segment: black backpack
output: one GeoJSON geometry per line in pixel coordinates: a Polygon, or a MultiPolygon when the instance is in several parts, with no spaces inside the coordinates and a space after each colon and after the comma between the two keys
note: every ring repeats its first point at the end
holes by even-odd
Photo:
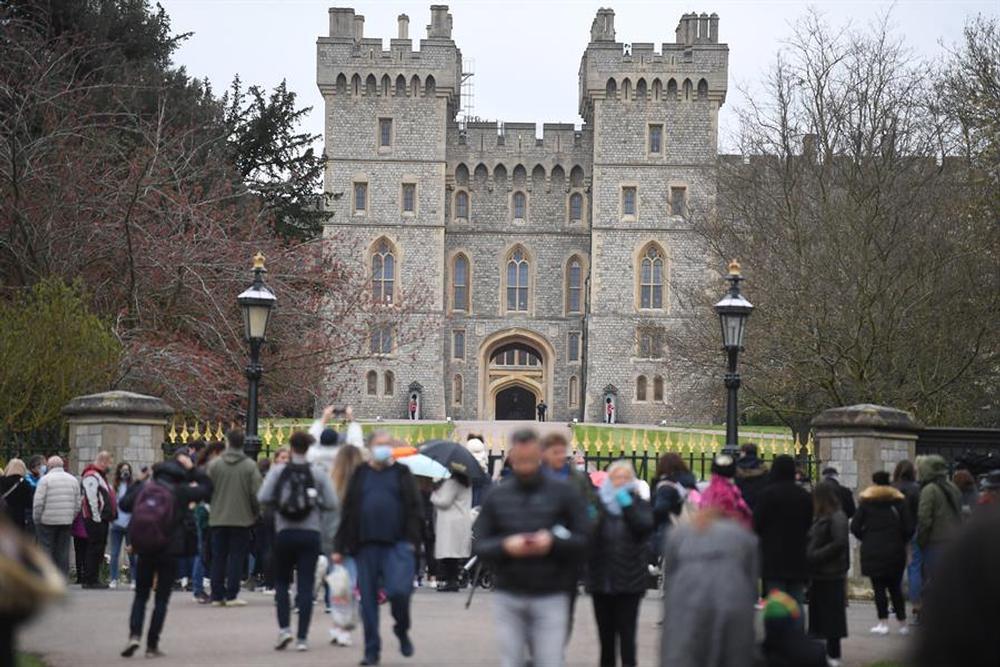
{"type": "Polygon", "coordinates": [[[317,494],[314,480],[310,466],[302,463],[288,463],[280,474],[276,484],[274,495],[276,511],[289,521],[300,521],[308,516],[315,507],[317,494]]]}

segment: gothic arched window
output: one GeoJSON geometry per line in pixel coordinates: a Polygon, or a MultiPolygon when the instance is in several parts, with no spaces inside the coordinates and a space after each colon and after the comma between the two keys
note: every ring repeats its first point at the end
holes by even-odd
{"type": "Polygon", "coordinates": [[[528,311],[529,274],[529,264],[524,252],[521,248],[516,248],[509,257],[507,264],[507,280],[506,311],[528,311]]]}
{"type": "Polygon", "coordinates": [[[455,198],[455,218],[465,220],[469,218],[469,194],[463,190],[457,192],[455,198]]]}
{"type": "Polygon", "coordinates": [[[570,195],[570,222],[579,222],[582,220],[583,206],[583,198],[582,194],[578,192],[575,192],[570,195]]]}
{"type": "Polygon", "coordinates": [[[385,371],[383,379],[384,381],[383,387],[384,387],[383,393],[387,396],[392,396],[394,393],[394,383],[395,379],[393,371],[385,371]]]}
{"type": "Polygon", "coordinates": [[[372,293],[374,301],[381,303],[391,304],[393,300],[396,267],[394,254],[391,246],[387,240],[383,239],[378,242],[372,255],[372,293]]]}
{"type": "Polygon", "coordinates": [[[647,401],[647,378],[641,374],[637,379],[636,386],[636,401],[647,401]]]}
{"type": "Polygon", "coordinates": [[[378,376],[376,371],[372,370],[367,373],[366,378],[366,391],[367,395],[372,396],[377,395],[377,382],[378,376]]]}
{"type": "Polygon", "coordinates": [[[453,310],[460,311],[469,311],[469,262],[467,258],[464,254],[459,254],[454,259],[452,283],[453,289],[453,310]]]}
{"type": "Polygon", "coordinates": [[[582,312],[582,267],[579,258],[574,256],[569,261],[567,265],[566,278],[566,309],[568,313],[577,313],[582,312]]]}
{"type": "Polygon", "coordinates": [[[513,218],[516,220],[524,220],[526,217],[526,195],[520,191],[515,191],[512,198],[513,218]]]}
{"type": "Polygon", "coordinates": [[[642,254],[640,261],[639,292],[639,306],[643,309],[663,309],[664,260],[662,253],[657,246],[650,244],[642,254]]]}
{"type": "Polygon", "coordinates": [[[568,390],[568,403],[570,407],[576,407],[578,404],[578,380],[576,376],[570,376],[568,390]]]}
{"type": "Polygon", "coordinates": [[[461,374],[456,374],[453,378],[453,384],[452,397],[454,405],[462,405],[463,399],[463,382],[461,374]]]}
{"type": "Polygon", "coordinates": [[[662,376],[655,376],[653,384],[653,401],[663,401],[664,393],[664,382],[662,376]]]}

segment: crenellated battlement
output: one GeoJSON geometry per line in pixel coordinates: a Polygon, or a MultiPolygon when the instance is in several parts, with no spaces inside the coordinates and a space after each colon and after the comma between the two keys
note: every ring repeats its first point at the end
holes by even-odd
{"type": "Polygon", "coordinates": [[[580,114],[590,123],[595,100],[608,100],[654,102],[714,102],[718,107],[724,103],[728,84],[728,45],[718,43],[719,17],[715,14],[683,14],[675,31],[675,42],[662,44],[658,53],[653,43],[624,43],[615,41],[614,10],[603,8],[598,11],[591,28],[591,41],[581,60],[580,73],[580,114]]]}
{"type": "Polygon", "coordinates": [[[409,34],[409,17],[403,13],[397,20],[397,37],[390,39],[387,49],[382,38],[364,36],[365,19],[352,8],[330,8],[329,13],[329,35],[317,39],[317,83],[322,93],[336,95],[370,95],[374,80],[374,94],[395,95],[404,94],[409,96],[431,94],[438,97],[446,97],[452,107],[457,108],[461,85],[462,55],[452,39],[452,17],[445,5],[433,5],[431,9],[431,22],[427,27],[427,38],[419,40],[417,51],[409,34]]]}

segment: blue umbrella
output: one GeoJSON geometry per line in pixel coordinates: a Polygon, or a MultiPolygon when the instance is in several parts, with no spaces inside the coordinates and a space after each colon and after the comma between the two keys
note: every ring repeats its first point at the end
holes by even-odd
{"type": "Polygon", "coordinates": [[[445,479],[451,477],[451,472],[442,464],[423,454],[416,454],[409,456],[397,459],[397,463],[403,464],[410,468],[411,472],[417,476],[427,477],[433,479],[445,479]]]}

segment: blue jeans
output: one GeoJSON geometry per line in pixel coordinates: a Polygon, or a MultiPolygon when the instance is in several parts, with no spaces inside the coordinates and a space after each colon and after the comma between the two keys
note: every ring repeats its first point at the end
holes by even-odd
{"type": "MultiPolygon", "coordinates": [[[[120,569],[120,558],[123,544],[127,547],[130,543],[127,533],[127,527],[122,527],[117,524],[112,524],[109,531],[110,537],[110,577],[111,581],[119,581],[120,569]]],[[[129,576],[134,582],[136,577],[136,562],[134,554],[127,554],[129,565],[129,576]]]]}
{"type": "Polygon", "coordinates": [[[299,612],[298,621],[297,639],[306,640],[311,619],[316,565],[320,550],[320,534],[316,531],[292,529],[278,532],[273,547],[275,587],[275,597],[279,629],[290,629],[290,600],[289,589],[294,569],[297,586],[296,603],[299,612]]]}
{"type": "Polygon", "coordinates": [[[361,599],[361,613],[364,631],[365,645],[364,653],[367,658],[375,658],[380,655],[381,643],[379,632],[378,587],[383,587],[389,601],[392,616],[395,621],[394,632],[398,637],[406,636],[410,627],[410,601],[415,573],[415,555],[413,547],[410,543],[404,541],[393,544],[363,544],[355,555],[361,599]]]}
{"type": "Polygon", "coordinates": [[[211,530],[212,548],[211,581],[211,596],[213,601],[234,600],[238,595],[250,540],[250,528],[237,526],[215,526],[211,530]]]}
{"type": "Polygon", "coordinates": [[[922,574],[923,564],[923,553],[915,538],[911,542],[911,557],[906,569],[908,588],[908,596],[911,603],[918,604],[921,598],[923,578],[922,574]]]}
{"type": "Polygon", "coordinates": [[[197,551],[193,559],[191,576],[192,580],[192,593],[196,596],[204,593],[204,586],[205,568],[204,561],[202,557],[203,533],[201,526],[196,524],[197,544],[197,551]]]}

